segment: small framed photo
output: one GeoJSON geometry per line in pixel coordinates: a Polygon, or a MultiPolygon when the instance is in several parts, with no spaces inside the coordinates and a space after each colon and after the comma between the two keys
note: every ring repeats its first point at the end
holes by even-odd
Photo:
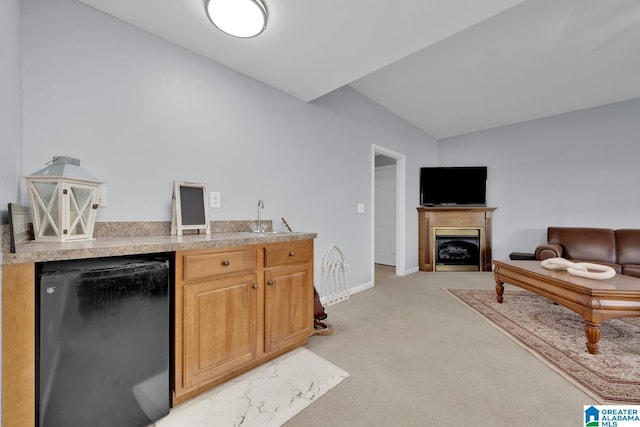
{"type": "Polygon", "coordinates": [[[10,253],[16,253],[16,244],[26,243],[31,240],[33,240],[33,229],[30,220],[30,212],[29,207],[13,203],[9,203],[8,205],[10,237],[10,253]]]}
{"type": "Polygon", "coordinates": [[[173,206],[172,211],[171,234],[181,236],[184,230],[195,230],[199,233],[204,230],[208,236],[210,232],[208,190],[206,184],[186,182],[174,182],[172,202],[173,206]]]}

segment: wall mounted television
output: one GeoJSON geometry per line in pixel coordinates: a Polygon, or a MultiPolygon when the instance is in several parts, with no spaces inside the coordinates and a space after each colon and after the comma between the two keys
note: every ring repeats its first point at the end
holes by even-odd
{"type": "Polygon", "coordinates": [[[420,173],[420,205],[425,206],[486,206],[487,166],[452,166],[450,167],[422,167],[420,173]]]}

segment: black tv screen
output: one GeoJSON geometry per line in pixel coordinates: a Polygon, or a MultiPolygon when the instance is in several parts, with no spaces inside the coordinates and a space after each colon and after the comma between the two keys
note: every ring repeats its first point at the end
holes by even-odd
{"type": "Polygon", "coordinates": [[[486,198],[487,166],[465,166],[463,167],[425,167],[421,168],[420,179],[420,202],[422,206],[457,205],[467,205],[486,206],[486,198]]]}

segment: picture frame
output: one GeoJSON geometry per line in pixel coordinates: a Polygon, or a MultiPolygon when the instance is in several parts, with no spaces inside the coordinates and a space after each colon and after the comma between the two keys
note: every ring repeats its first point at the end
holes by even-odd
{"type": "Polygon", "coordinates": [[[25,206],[14,203],[8,203],[10,246],[10,253],[16,253],[16,244],[26,243],[34,238],[32,225],[30,219],[30,210],[28,206],[25,206]]]}
{"type": "Polygon", "coordinates": [[[171,234],[181,236],[185,230],[195,230],[199,233],[203,231],[210,236],[209,204],[208,195],[208,189],[206,184],[189,182],[178,182],[176,181],[173,188],[171,234]]]}

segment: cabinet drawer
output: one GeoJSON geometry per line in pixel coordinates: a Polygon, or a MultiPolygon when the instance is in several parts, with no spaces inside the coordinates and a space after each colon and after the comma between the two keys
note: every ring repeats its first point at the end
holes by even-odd
{"type": "Polygon", "coordinates": [[[265,266],[268,267],[284,264],[310,262],[313,258],[313,240],[305,240],[303,241],[296,241],[279,244],[275,246],[270,246],[265,248],[265,266]]]}
{"type": "Polygon", "coordinates": [[[188,255],[184,255],[184,281],[191,281],[208,277],[248,270],[252,270],[257,268],[257,257],[255,248],[250,250],[204,254],[188,255]]]}

